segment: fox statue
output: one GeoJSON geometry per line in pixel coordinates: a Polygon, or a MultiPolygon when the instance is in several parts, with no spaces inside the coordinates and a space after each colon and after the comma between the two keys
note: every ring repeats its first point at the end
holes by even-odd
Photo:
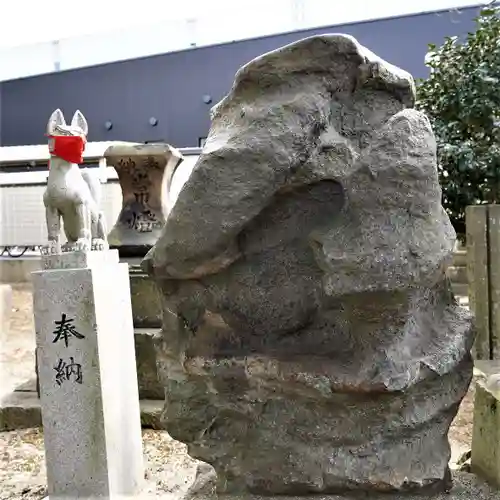
{"type": "Polygon", "coordinates": [[[75,112],[70,125],[66,125],[65,119],[61,110],[57,108],[50,117],[47,126],[47,134],[49,141],[50,158],[47,185],[43,198],[46,212],[48,243],[41,251],[45,254],[52,254],[67,251],[107,250],[109,248],[103,214],[99,209],[101,194],[100,180],[87,170],[81,170],[78,164],[82,162],[88,129],[87,121],[79,109],[75,112]],[[61,217],[63,221],[67,242],[62,248],[60,243],[61,217]]]}

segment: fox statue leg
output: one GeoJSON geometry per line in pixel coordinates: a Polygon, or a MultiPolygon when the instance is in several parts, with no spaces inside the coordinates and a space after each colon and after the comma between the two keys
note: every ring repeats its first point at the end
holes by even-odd
{"type": "Polygon", "coordinates": [[[54,208],[50,206],[46,206],[46,220],[48,235],[48,245],[42,248],[42,253],[46,255],[50,254],[54,254],[61,253],[60,234],[61,229],[61,225],[60,220],[61,216],[58,210],[54,208]]]}
{"type": "Polygon", "coordinates": [[[75,207],[76,209],[78,223],[79,229],[78,233],[79,235],[77,240],[74,245],[74,249],[78,251],[91,251],[91,234],[90,215],[89,208],[85,203],[81,203],[75,207]]]}
{"type": "Polygon", "coordinates": [[[82,170],[82,176],[89,188],[92,198],[91,223],[91,234],[92,242],[91,246],[92,250],[108,250],[109,246],[107,242],[107,235],[105,222],[103,213],[99,211],[99,208],[101,200],[101,185],[98,176],[94,173],[88,170],[82,170]]]}
{"type": "Polygon", "coordinates": [[[92,221],[92,250],[108,250],[109,246],[107,241],[107,237],[106,226],[103,213],[99,211],[97,214],[93,214],[92,221]]]}

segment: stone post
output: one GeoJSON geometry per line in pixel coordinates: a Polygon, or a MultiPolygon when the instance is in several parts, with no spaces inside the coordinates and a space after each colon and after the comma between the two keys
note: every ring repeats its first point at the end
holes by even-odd
{"type": "Polygon", "coordinates": [[[486,361],[478,361],[474,364],[477,376],[474,407],[474,417],[471,452],[471,464],[472,472],[485,479],[494,486],[500,489],[500,360],[488,360],[486,361]]]}
{"type": "Polygon", "coordinates": [[[467,257],[470,308],[474,313],[477,333],[474,350],[476,359],[500,359],[500,205],[480,205],[466,207],[467,257]]]}
{"type": "Polygon", "coordinates": [[[12,310],[12,289],[11,285],[5,284],[0,284],[0,323],[1,333],[8,335],[10,328],[10,322],[12,310]]]}
{"type": "Polygon", "coordinates": [[[144,145],[118,145],[109,147],[104,154],[108,165],[116,169],[122,191],[123,201],[122,209],[115,225],[108,236],[110,246],[119,250],[121,257],[143,257],[156,242],[164,225],[170,206],[168,194],[174,172],[183,160],[183,156],[178,150],[167,144],[148,144],[144,145]]]}
{"type": "Polygon", "coordinates": [[[124,496],[139,493],[144,474],[140,417],[135,358],[128,269],[127,265],[119,263],[117,250],[105,251],[73,252],[42,257],[42,270],[32,274],[34,290],[34,307],[41,404],[45,446],[49,497],[83,498],[124,496]]]}
{"type": "Polygon", "coordinates": [[[456,248],[453,253],[453,260],[451,266],[447,270],[447,274],[450,279],[453,291],[456,297],[460,299],[468,299],[468,287],[467,264],[467,251],[463,248],[456,248]]]}

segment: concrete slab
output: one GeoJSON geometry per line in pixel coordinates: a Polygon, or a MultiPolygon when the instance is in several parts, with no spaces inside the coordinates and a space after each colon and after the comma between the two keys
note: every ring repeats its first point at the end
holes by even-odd
{"type": "Polygon", "coordinates": [[[42,423],[40,405],[36,392],[15,392],[4,397],[0,403],[0,432],[34,427],[40,427],[42,423]]]}
{"type": "Polygon", "coordinates": [[[0,258],[0,280],[4,283],[19,283],[30,282],[31,272],[39,270],[41,267],[41,261],[40,256],[26,257],[23,257],[16,258],[0,258]]]}
{"type": "MultiPolygon", "coordinates": [[[[150,499],[163,500],[363,500],[472,500],[500,500],[500,492],[491,488],[472,474],[464,473],[453,474],[454,486],[450,493],[443,493],[435,495],[410,495],[409,494],[372,496],[355,496],[355,497],[332,495],[290,496],[279,496],[265,497],[253,495],[220,495],[214,496],[205,494],[194,496],[171,493],[163,494],[155,492],[150,493],[146,492],[138,497],[142,500],[150,499]]],[[[48,496],[42,500],[49,500],[48,496]]],[[[58,499],[61,500],[71,500],[69,499],[58,499]]]]}
{"type": "Polygon", "coordinates": [[[473,431],[471,453],[471,470],[486,480],[495,487],[500,488],[500,392],[499,388],[500,376],[500,360],[493,361],[482,361],[476,362],[475,369],[479,374],[476,384],[476,391],[474,405],[473,431]]]}
{"type": "Polygon", "coordinates": [[[474,374],[480,377],[489,378],[490,376],[500,374],[500,359],[495,360],[475,360],[474,365],[474,374]]]}
{"type": "MultiPolygon", "coordinates": [[[[36,382],[31,380],[12,393],[4,397],[0,402],[0,432],[5,431],[42,426],[40,403],[35,390],[33,390],[33,386],[36,382]]],[[[141,420],[141,424],[143,428],[148,428],[158,430],[164,429],[160,421],[163,408],[163,401],[157,400],[140,400],[141,420]]]]}

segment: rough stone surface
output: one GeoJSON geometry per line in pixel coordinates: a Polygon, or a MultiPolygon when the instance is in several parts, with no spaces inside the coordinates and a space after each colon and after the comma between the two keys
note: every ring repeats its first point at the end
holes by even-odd
{"type": "Polygon", "coordinates": [[[167,429],[174,439],[187,443],[190,455],[215,466],[218,493],[278,495],[341,494],[352,492],[443,492],[450,484],[448,429],[472,378],[471,348],[474,337],[469,313],[458,306],[450,290],[445,268],[451,263],[456,236],[441,205],[436,162],[436,144],[428,119],[414,108],[414,84],[410,75],[384,62],[346,35],[324,35],[306,39],[256,58],[238,71],[231,92],[213,109],[211,129],[203,152],[172,209],[161,237],[142,263],[163,290],[164,333],[158,343],[160,374],[166,389],[165,417],[167,429]]]}
{"type": "Polygon", "coordinates": [[[469,473],[457,472],[453,474],[453,487],[450,491],[428,496],[405,494],[386,494],[378,495],[358,493],[346,496],[331,495],[291,496],[261,496],[248,494],[216,495],[214,491],[214,485],[206,465],[202,464],[197,466],[194,483],[182,497],[182,500],[343,500],[350,499],[357,500],[361,499],[368,500],[421,500],[425,499],[440,500],[498,500],[500,492],[483,482],[476,476],[469,473]]]}

